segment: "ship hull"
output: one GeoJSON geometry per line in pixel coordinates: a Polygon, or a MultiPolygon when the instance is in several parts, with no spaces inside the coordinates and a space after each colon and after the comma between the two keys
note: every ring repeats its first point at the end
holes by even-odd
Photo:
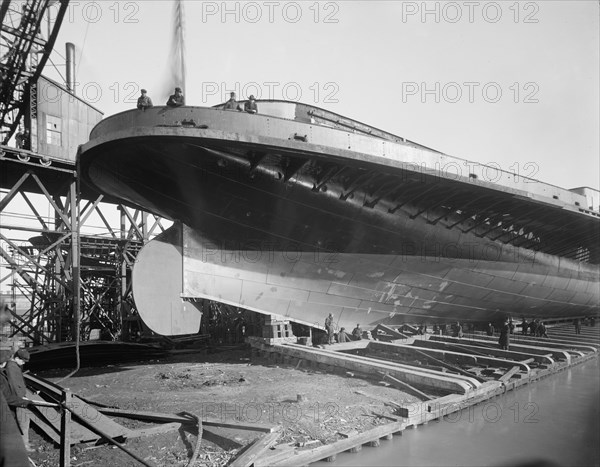
{"type": "MultiPolygon", "coordinates": [[[[133,125],[103,128],[83,150],[82,159],[84,178],[108,195],[182,223],[177,232],[152,241],[175,245],[172,261],[183,269],[180,298],[183,302],[206,298],[265,313],[279,315],[308,324],[320,324],[331,311],[341,326],[392,324],[409,321],[457,320],[495,321],[509,315],[545,318],[592,313],[598,311],[598,265],[544,252],[543,248],[527,248],[538,239],[513,222],[509,228],[491,220],[491,214],[482,222],[463,208],[450,211],[449,199],[461,200],[464,206],[489,196],[490,188],[484,181],[474,184],[473,168],[462,181],[433,171],[435,161],[447,156],[413,145],[354,135],[341,138],[338,130],[318,128],[308,124],[209,109],[195,110],[192,129],[178,124],[155,123],[150,116],[130,115],[133,125]],[[408,169],[407,162],[421,170],[408,169]],[[388,152],[383,159],[377,151],[388,152]]],[[[499,203],[512,208],[516,197],[535,198],[536,194],[524,196],[512,184],[498,190],[499,203]]],[[[580,223],[592,238],[598,226],[568,212],[570,223],[580,223]]],[[[161,268],[143,249],[138,260],[150,268],[161,268]]],[[[535,210],[528,204],[520,213],[524,223],[535,226],[535,219],[521,214],[535,210]]],[[[138,291],[159,286],[138,282],[138,291]]],[[[598,254],[591,248],[585,249],[588,260],[598,254]]],[[[158,316],[161,311],[152,309],[149,313],[158,316]]],[[[551,203],[544,208],[558,210],[551,203]]]]}

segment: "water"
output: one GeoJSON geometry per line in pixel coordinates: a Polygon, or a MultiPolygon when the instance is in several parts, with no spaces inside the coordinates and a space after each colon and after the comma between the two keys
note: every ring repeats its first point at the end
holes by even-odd
{"type": "Polygon", "coordinates": [[[340,454],[334,463],[320,462],[312,465],[335,467],[340,466],[482,466],[600,466],[600,374],[599,359],[595,358],[538,382],[527,385],[499,397],[451,415],[447,419],[430,422],[415,429],[405,430],[403,436],[394,436],[393,440],[387,441],[382,440],[379,448],[364,447],[359,453],[353,454],[348,453],[340,454]]]}

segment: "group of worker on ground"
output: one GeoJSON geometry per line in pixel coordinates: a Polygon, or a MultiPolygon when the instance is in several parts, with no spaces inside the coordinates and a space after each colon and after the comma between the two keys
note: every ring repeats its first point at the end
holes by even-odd
{"type": "MultiPolygon", "coordinates": [[[[229,100],[225,102],[224,106],[221,108],[224,110],[230,110],[243,111],[254,114],[258,113],[258,107],[254,95],[250,95],[247,102],[246,100],[243,107],[236,101],[236,92],[231,92],[229,100]]],[[[176,87],[174,93],[168,99],[165,106],[172,107],[179,107],[185,105],[185,98],[180,87],[176,87]]],[[[141,89],[141,94],[137,102],[137,108],[144,111],[149,108],[153,108],[153,103],[151,99],[148,95],[146,89],[141,89]]]]}
{"type": "Polygon", "coordinates": [[[363,331],[358,322],[355,327],[350,334],[346,332],[345,327],[341,327],[337,333],[335,333],[334,324],[334,317],[330,312],[325,321],[325,328],[326,334],[325,338],[327,344],[333,344],[337,342],[340,343],[348,342],[357,340],[361,340],[363,337],[363,331]]]}
{"type": "MultiPolygon", "coordinates": [[[[491,322],[487,324],[486,332],[487,336],[494,336],[499,333],[498,344],[502,350],[509,350],[510,342],[510,335],[514,333],[516,327],[521,327],[521,335],[529,335],[535,337],[549,338],[545,323],[539,319],[532,319],[529,323],[524,317],[519,325],[515,325],[512,318],[508,317],[496,328],[491,322]]],[[[349,335],[342,326],[337,334],[334,329],[333,316],[330,312],[325,321],[325,343],[330,344],[347,342],[353,340],[359,340],[363,338],[363,331],[358,323],[350,335],[349,335]]],[[[458,320],[455,324],[434,324],[432,331],[434,335],[446,335],[462,339],[464,335],[463,326],[458,320]]],[[[424,335],[428,333],[427,324],[420,324],[416,331],[416,335],[424,335]]],[[[581,333],[582,320],[576,317],[573,322],[577,334],[581,333]]],[[[590,326],[595,326],[595,317],[584,317],[583,322],[590,326]]],[[[466,324],[471,332],[475,330],[474,324],[466,324]]]]}
{"type": "Polygon", "coordinates": [[[581,334],[581,328],[582,324],[584,324],[588,326],[595,327],[596,321],[594,316],[590,316],[592,317],[584,317],[583,319],[579,318],[575,318],[573,321],[573,324],[575,328],[575,333],[577,334],[581,334]]]}

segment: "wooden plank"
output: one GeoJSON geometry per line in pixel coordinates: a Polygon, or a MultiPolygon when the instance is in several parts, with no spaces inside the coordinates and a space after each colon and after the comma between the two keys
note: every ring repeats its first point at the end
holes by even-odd
{"type": "Polygon", "coordinates": [[[263,453],[263,455],[254,462],[254,467],[266,467],[270,466],[291,456],[296,448],[287,444],[283,444],[270,448],[263,453]]]}
{"type": "Polygon", "coordinates": [[[389,414],[385,414],[374,411],[370,412],[380,418],[384,418],[393,421],[399,421],[403,418],[402,417],[396,416],[389,414]]]}
{"type": "Polygon", "coordinates": [[[60,442],[60,432],[53,426],[47,423],[40,417],[34,412],[30,412],[29,416],[31,422],[38,426],[50,439],[57,444],[61,443],[60,442]]]}
{"type": "Polygon", "coordinates": [[[392,406],[398,408],[396,407],[401,407],[401,404],[399,404],[393,401],[391,401],[387,398],[370,394],[368,394],[360,390],[354,390],[355,393],[382,402],[386,405],[392,406]]]}
{"type": "MultiPolygon", "coordinates": [[[[168,414],[145,411],[134,411],[104,407],[102,407],[97,410],[104,414],[112,415],[121,417],[154,422],[176,422],[184,424],[194,424],[197,422],[189,417],[173,414],[168,414]]],[[[277,426],[260,424],[249,424],[235,421],[227,422],[214,418],[207,417],[202,419],[203,425],[210,426],[218,426],[226,428],[231,428],[269,433],[275,432],[277,426]]]]}
{"type": "Polygon", "coordinates": [[[498,379],[500,380],[498,381],[505,382],[511,379],[510,378],[520,370],[520,367],[516,366],[513,366],[511,369],[498,379]]]}
{"type": "MultiPolygon", "coordinates": [[[[52,437],[48,429],[41,426],[42,423],[49,427],[56,433],[60,433],[61,414],[59,410],[51,406],[43,406],[44,400],[39,396],[28,389],[27,394],[27,398],[31,400],[36,404],[41,404],[29,409],[31,413],[36,415],[40,422],[39,426],[52,437]]],[[[71,421],[71,443],[74,444],[85,442],[97,441],[100,437],[75,421],[71,421]]]]}
{"type": "Polygon", "coordinates": [[[173,423],[168,423],[157,426],[131,430],[127,438],[133,438],[153,435],[167,433],[173,431],[179,430],[183,425],[182,423],[172,422],[173,423]]]}
{"type": "MultiPolygon", "coordinates": [[[[117,441],[106,433],[102,432],[102,430],[98,428],[91,423],[87,420],[73,413],[74,416],[79,419],[79,422],[91,430],[95,432],[104,439],[115,446],[122,450],[135,459],[140,463],[148,467],[155,467],[153,463],[149,463],[130,450],[122,444],[117,441]]],[[[70,408],[64,412],[67,413],[71,413],[70,408]]]]}
{"type": "Polygon", "coordinates": [[[259,457],[274,444],[275,444],[280,434],[278,430],[273,432],[265,434],[250,445],[249,448],[241,452],[233,461],[228,464],[231,467],[250,467],[255,461],[259,457]]]}
{"type": "Polygon", "coordinates": [[[93,425],[96,430],[92,430],[93,431],[100,430],[112,438],[125,437],[129,435],[130,430],[102,414],[101,412],[92,406],[84,402],[76,396],[72,396],[70,405],[66,407],[77,416],[79,420],[83,419],[87,421],[91,421],[93,425]]]}
{"type": "Polygon", "coordinates": [[[428,395],[407,383],[404,382],[398,379],[393,377],[387,373],[383,373],[384,379],[388,379],[394,383],[401,388],[412,394],[425,400],[430,400],[433,398],[428,395]]]}

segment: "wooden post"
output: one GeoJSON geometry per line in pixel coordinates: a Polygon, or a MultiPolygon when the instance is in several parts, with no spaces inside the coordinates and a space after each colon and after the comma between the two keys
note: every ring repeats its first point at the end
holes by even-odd
{"type": "Polygon", "coordinates": [[[61,425],[60,448],[60,467],[70,467],[70,450],[71,438],[70,433],[71,425],[71,412],[67,408],[70,404],[72,395],[69,389],[65,389],[62,394],[62,402],[63,406],[61,410],[61,425]]]}

